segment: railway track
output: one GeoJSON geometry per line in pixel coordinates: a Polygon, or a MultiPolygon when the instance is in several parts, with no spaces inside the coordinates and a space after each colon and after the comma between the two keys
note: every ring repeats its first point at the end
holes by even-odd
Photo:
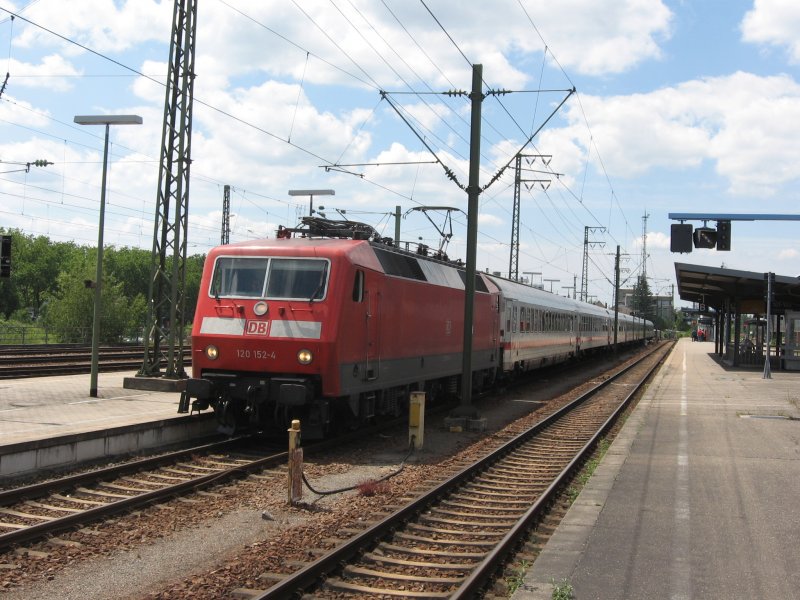
{"type": "MultiPolygon", "coordinates": [[[[0,490],[0,554],[16,547],[56,535],[60,532],[85,526],[140,507],[161,502],[267,470],[278,469],[284,478],[288,453],[277,449],[277,443],[254,435],[234,438],[99,469],[27,486],[0,490]],[[237,448],[250,440],[257,442],[255,450],[237,448]]],[[[305,446],[305,454],[312,456],[399,425],[403,419],[393,419],[371,427],[305,446]]],[[[435,411],[447,409],[444,405],[435,411]]]]}
{"type": "MultiPolygon", "coordinates": [[[[0,379],[89,373],[91,369],[91,348],[87,346],[57,345],[38,345],[36,346],[20,346],[0,347],[0,379]]],[[[135,369],[142,365],[144,346],[136,346],[124,347],[116,346],[114,347],[100,347],[98,369],[105,372],[135,369]]],[[[184,348],[184,364],[189,366],[191,359],[191,348],[184,348]]]]}
{"type": "Polygon", "coordinates": [[[0,491],[0,553],[19,546],[132,509],[178,496],[286,462],[286,452],[261,453],[255,459],[251,452],[230,450],[248,438],[232,438],[198,447],[174,452],[23,487],[0,491]]]}
{"type": "Polygon", "coordinates": [[[540,521],[559,492],[577,473],[595,447],[663,360],[672,345],[662,344],[646,356],[601,382],[572,402],[488,455],[361,532],[353,535],[325,554],[288,575],[270,575],[279,581],[267,590],[238,590],[257,599],[369,597],[440,598],[479,598],[502,573],[505,564],[540,521]]]}
{"type": "MultiPolygon", "coordinates": [[[[247,590],[257,598],[299,597],[308,590],[316,597],[341,597],[351,594],[367,594],[348,587],[381,588],[387,580],[403,590],[402,595],[412,598],[418,590],[425,597],[451,597],[451,588],[467,581],[487,556],[496,552],[508,534],[501,532],[527,504],[545,502],[532,497],[546,498],[548,488],[559,486],[545,483],[559,470],[548,462],[556,451],[543,448],[540,458],[521,469],[522,484],[512,485],[505,467],[495,467],[480,483],[466,468],[459,474],[464,480],[475,479],[478,491],[484,486],[505,488],[495,492],[495,503],[471,492],[466,487],[447,499],[440,488],[430,491],[407,507],[393,507],[400,519],[409,521],[408,529],[401,531],[395,521],[372,525],[366,532],[351,530],[341,532],[349,536],[331,551],[335,565],[320,569],[312,563],[279,581],[277,590],[247,590]],[[344,556],[361,556],[364,562],[339,569],[344,556]],[[362,538],[367,533],[382,532],[382,538],[397,528],[395,539],[362,538]],[[314,587],[326,576],[329,581],[322,587],[314,587]],[[454,536],[463,529],[471,537],[454,536]],[[451,524],[448,520],[461,521],[470,525],[451,524]],[[514,496],[503,501],[497,494],[514,496]],[[443,558],[447,553],[453,554],[452,560],[443,558]],[[441,494],[442,503],[433,504],[441,494]]],[[[16,550],[16,554],[27,553],[32,543],[47,538],[58,546],[58,533],[103,521],[140,507],[206,489],[252,473],[265,471],[258,478],[278,477],[279,485],[285,485],[286,452],[258,456],[223,445],[197,448],[56,481],[0,492],[0,553],[16,550]]],[[[572,442],[559,454],[563,463],[583,439],[561,431],[550,436],[572,442]]],[[[308,457],[349,441],[343,438],[304,448],[308,457]]],[[[630,383],[610,380],[603,385],[619,390],[631,390],[630,383]]],[[[352,439],[361,439],[371,431],[354,432],[352,439]]],[[[393,594],[389,587],[382,593],[387,597],[393,594]]],[[[489,458],[480,462],[488,470],[489,458]]],[[[577,466],[582,459],[572,458],[577,466]]],[[[457,474],[448,481],[460,480],[457,474]]]]}

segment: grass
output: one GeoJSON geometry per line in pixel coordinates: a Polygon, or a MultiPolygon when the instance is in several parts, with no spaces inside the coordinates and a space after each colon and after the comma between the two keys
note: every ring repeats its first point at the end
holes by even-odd
{"type": "Polygon", "coordinates": [[[598,444],[597,448],[592,457],[587,461],[575,480],[574,484],[567,489],[566,494],[569,500],[570,504],[574,503],[581,490],[586,484],[596,469],[611,444],[606,438],[602,438],[598,444]]]}
{"type": "Polygon", "coordinates": [[[551,597],[552,600],[574,600],[574,588],[565,578],[559,583],[557,585],[554,579],[550,581],[554,587],[551,597]]]}
{"type": "Polygon", "coordinates": [[[516,590],[523,584],[526,571],[529,569],[530,565],[528,562],[523,560],[521,564],[513,570],[512,574],[507,579],[507,583],[509,596],[513,595],[516,590]]]}

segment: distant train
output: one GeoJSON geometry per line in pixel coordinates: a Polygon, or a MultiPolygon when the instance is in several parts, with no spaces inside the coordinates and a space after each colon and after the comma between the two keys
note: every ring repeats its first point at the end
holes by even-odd
{"type": "MultiPolygon", "coordinates": [[[[279,229],[278,238],[219,246],[207,254],[192,334],[192,376],[181,399],[180,412],[214,408],[222,431],[230,433],[242,426],[286,429],[293,419],[301,419],[304,439],[322,438],[334,427],[353,427],[381,416],[401,414],[406,408],[410,391],[426,391],[429,401],[460,392],[466,271],[461,264],[399,249],[363,224],[305,217],[303,229],[279,229]]],[[[516,374],[612,347],[614,340],[614,312],[480,272],[475,281],[472,375],[473,389],[479,389],[516,374]]],[[[651,322],[619,313],[617,340],[622,345],[651,339],[655,333],[651,322]]]]}

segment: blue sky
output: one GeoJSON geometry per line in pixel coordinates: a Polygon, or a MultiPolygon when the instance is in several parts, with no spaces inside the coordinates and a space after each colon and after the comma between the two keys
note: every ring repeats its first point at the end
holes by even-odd
{"type": "MultiPolygon", "coordinates": [[[[582,274],[584,227],[597,227],[589,253],[588,294],[611,302],[614,249],[620,244],[627,278],[641,273],[643,215],[647,215],[647,272],[654,292],[670,293],[676,261],[790,275],[800,274],[798,222],[734,222],[731,252],[701,251],[680,255],[669,253],[670,212],[741,213],[797,213],[800,143],[800,5],[779,0],[678,2],[655,0],[506,0],[491,2],[377,0],[287,1],[204,0],[199,4],[188,251],[200,254],[219,243],[223,186],[231,184],[232,242],[272,235],[279,225],[294,226],[308,210],[308,199],[289,197],[288,189],[335,189],[335,196],[316,200],[332,218],[336,208],[393,236],[393,209],[447,205],[466,211],[466,193],[447,178],[433,154],[466,186],[468,177],[469,101],[440,92],[471,87],[471,64],[483,64],[484,88],[513,90],[503,97],[487,96],[482,105],[481,184],[486,186],[552,112],[553,116],[525,152],[552,155],[549,166],[533,163],[550,187],[533,184],[521,197],[519,272],[541,272],[533,279],[555,279],[552,290],[565,295],[582,274]],[[413,123],[414,131],[401,121],[381,92],[413,123]],[[358,163],[350,174],[320,166],[358,163]],[[555,112],[573,84],[577,91],[555,112]]],[[[149,0],[0,0],[0,74],[10,73],[0,103],[0,226],[85,244],[96,244],[102,158],[102,128],[73,125],[77,114],[140,114],[145,124],[112,128],[105,243],[151,248],[172,3],[149,0]],[[18,164],[46,158],[52,165],[27,172],[18,164]]],[[[508,273],[514,170],[505,170],[480,196],[478,268],[508,273]]],[[[402,219],[402,239],[439,246],[436,229],[417,211],[402,219]]],[[[465,257],[466,216],[454,212],[450,257],[465,257]]]]}

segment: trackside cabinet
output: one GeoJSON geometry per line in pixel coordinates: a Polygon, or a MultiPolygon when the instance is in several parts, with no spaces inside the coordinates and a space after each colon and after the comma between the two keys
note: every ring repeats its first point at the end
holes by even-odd
{"type": "Polygon", "coordinates": [[[800,370],[800,312],[792,311],[787,311],[785,315],[786,329],[785,338],[784,369],[795,371],[800,370]]]}

